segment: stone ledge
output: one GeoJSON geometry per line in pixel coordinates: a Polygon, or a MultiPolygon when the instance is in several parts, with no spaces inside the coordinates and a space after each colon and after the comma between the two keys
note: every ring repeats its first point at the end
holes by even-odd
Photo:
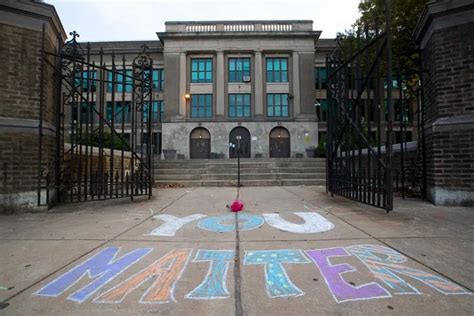
{"type": "Polygon", "coordinates": [[[464,188],[460,189],[454,188],[432,187],[428,187],[428,200],[437,205],[463,206],[474,206],[474,188],[468,189],[470,188],[464,188]]]}

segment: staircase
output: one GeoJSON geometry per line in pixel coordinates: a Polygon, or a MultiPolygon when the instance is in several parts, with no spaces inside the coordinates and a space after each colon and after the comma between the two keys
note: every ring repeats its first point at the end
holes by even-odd
{"type": "MultiPolygon", "coordinates": [[[[325,167],[325,159],[315,158],[311,159],[299,158],[273,158],[271,159],[241,159],[241,185],[246,186],[275,186],[314,185],[325,185],[326,170],[325,167]]],[[[225,160],[160,160],[155,162],[155,171],[154,176],[156,186],[237,186],[237,159],[227,159],[225,160]]]]}

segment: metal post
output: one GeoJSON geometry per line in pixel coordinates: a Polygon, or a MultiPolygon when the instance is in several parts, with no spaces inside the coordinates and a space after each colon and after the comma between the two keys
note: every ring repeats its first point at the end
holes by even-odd
{"type": "Polygon", "coordinates": [[[241,137],[239,134],[237,137],[236,135],[237,143],[237,150],[238,166],[238,187],[241,187],[240,180],[240,143],[241,137]]]}
{"type": "Polygon", "coordinates": [[[387,51],[387,102],[388,114],[387,131],[386,154],[386,175],[387,197],[387,204],[386,208],[387,212],[391,211],[393,208],[393,190],[392,159],[392,136],[393,118],[392,85],[392,32],[391,9],[391,0],[385,0],[386,9],[386,39],[387,43],[386,47],[387,51]]]}

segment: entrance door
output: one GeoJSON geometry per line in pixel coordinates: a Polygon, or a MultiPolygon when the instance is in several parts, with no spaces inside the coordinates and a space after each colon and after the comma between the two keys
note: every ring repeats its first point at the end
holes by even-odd
{"type": "Polygon", "coordinates": [[[285,128],[281,127],[275,127],[270,133],[270,158],[290,158],[290,134],[285,128]]]}
{"type": "Polygon", "coordinates": [[[229,143],[230,143],[236,146],[229,146],[229,158],[237,158],[237,136],[241,136],[240,143],[240,158],[251,158],[251,152],[250,133],[246,128],[242,127],[235,127],[231,132],[229,138],[229,143]]]}
{"type": "Polygon", "coordinates": [[[203,128],[196,128],[191,132],[190,139],[190,159],[210,159],[210,154],[211,150],[210,143],[210,134],[207,129],[203,128]]]}

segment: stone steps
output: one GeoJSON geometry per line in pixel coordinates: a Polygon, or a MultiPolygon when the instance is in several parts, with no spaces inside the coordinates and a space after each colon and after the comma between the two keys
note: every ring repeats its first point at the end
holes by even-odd
{"type": "MultiPolygon", "coordinates": [[[[325,185],[325,159],[302,159],[298,158],[286,159],[241,159],[241,185],[246,186],[315,185],[325,185]]],[[[237,186],[237,174],[238,168],[236,159],[228,159],[226,160],[162,160],[155,162],[155,185],[160,186],[174,185],[179,186],[237,186]]]]}
{"type": "MultiPolygon", "coordinates": [[[[284,180],[241,180],[241,185],[246,187],[257,186],[288,186],[311,185],[316,185],[325,186],[325,179],[286,179],[284,180]]],[[[237,180],[210,180],[206,181],[200,180],[181,180],[169,181],[155,180],[155,186],[163,186],[172,185],[186,187],[212,187],[233,186],[237,186],[237,180]]]]}

